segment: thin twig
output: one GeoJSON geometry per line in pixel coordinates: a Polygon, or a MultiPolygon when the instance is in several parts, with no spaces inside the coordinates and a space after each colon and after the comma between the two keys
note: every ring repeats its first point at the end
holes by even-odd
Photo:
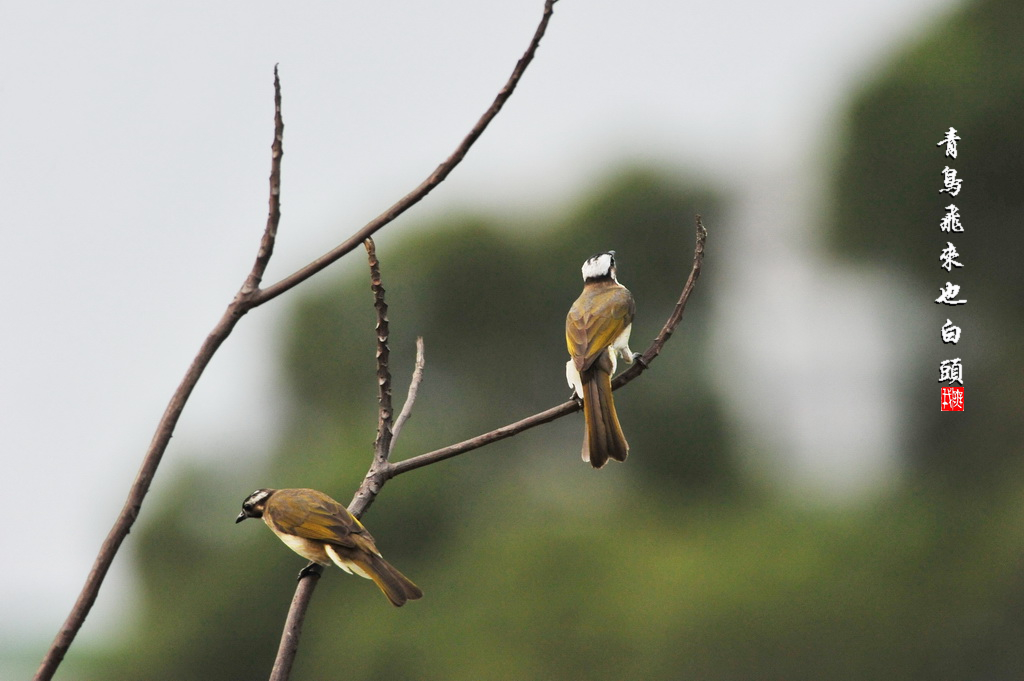
{"type": "Polygon", "coordinates": [[[282,98],[277,64],[274,66],[274,76],[275,134],[272,146],[272,167],[270,179],[269,206],[267,222],[255,263],[242,288],[244,294],[251,295],[257,291],[273,252],[281,215],[280,206],[281,184],[281,161],[283,154],[283,135],[284,127],[282,115],[282,98]]]}
{"type": "Polygon", "coordinates": [[[420,383],[422,382],[425,363],[424,342],[422,337],[417,337],[416,344],[416,357],[414,370],[405,402],[401,411],[394,424],[392,431],[392,450],[406,421],[410,418],[412,409],[416,400],[420,383]]]}
{"type": "Polygon", "coordinates": [[[374,306],[377,314],[376,333],[376,354],[379,410],[378,427],[374,451],[374,463],[371,467],[371,473],[377,468],[386,465],[391,450],[393,415],[391,384],[391,374],[389,368],[389,349],[388,344],[389,332],[388,308],[385,298],[385,290],[381,282],[380,264],[376,254],[373,239],[368,237],[364,243],[368,256],[372,290],[374,297],[374,306]]]}
{"type": "MultiPolygon", "coordinates": [[[[391,477],[456,456],[513,436],[532,428],[552,421],[579,410],[581,406],[571,400],[532,416],[456,444],[390,464],[391,477]]],[[[696,221],[696,243],[691,271],[673,311],[652,344],[634,364],[630,369],[624,372],[613,381],[613,389],[621,388],[641,374],[659,354],[681,320],[687,302],[699,276],[703,261],[707,232],[698,215],[696,221]]]]}
{"type": "Polygon", "coordinates": [[[510,98],[526,69],[533,59],[553,12],[553,7],[557,0],[546,0],[543,16],[526,51],[517,63],[510,77],[493,102],[450,156],[431,173],[420,185],[367,224],[347,240],[329,252],[277,283],[263,289],[258,294],[259,302],[263,303],[283,293],[301,283],[354,249],[367,238],[392,221],[421,200],[446,178],[463,159],[469,150],[510,98]]]}
{"type": "Polygon", "coordinates": [[[142,504],[186,402],[210,360],[242,316],[254,306],[256,288],[272,252],[280,216],[279,203],[283,126],[280,110],[280,84],[275,67],[275,134],[272,146],[272,166],[270,178],[270,212],[255,264],[240,289],[200,348],[170,400],[160,421],[121,511],[103,543],[84,586],[64,623],[47,652],[34,677],[35,681],[50,681],[58,668],[90,611],[117,552],[138,516],[142,504]]]}

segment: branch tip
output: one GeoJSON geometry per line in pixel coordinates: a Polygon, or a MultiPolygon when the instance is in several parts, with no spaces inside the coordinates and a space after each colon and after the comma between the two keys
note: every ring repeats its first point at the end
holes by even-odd
{"type": "Polygon", "coordinates": [[[245,311],[261,304],[259,285],[272,256],[281,215],[280,206],[281,161],[283,154],[283,134],[284,126],[282,114],[282,100],[280,80],[276,63],[274,69],[274,136],[271,148],[271,171],[269,181],[268,217],[254,265],[241,290],[242,297],[247,301],[245,311]]]}
{"type": "Polygon", "coordinates": [[[413,406],[417,397],[419,386],[422,381],[425,364],[424,347],[424,342],[422,337],[417,337],[416,344],[416,355],[415,366],[405,402],[401,411],[395,422],[392,434],[392,450],[404,424],[410,418],[413,406]]]}

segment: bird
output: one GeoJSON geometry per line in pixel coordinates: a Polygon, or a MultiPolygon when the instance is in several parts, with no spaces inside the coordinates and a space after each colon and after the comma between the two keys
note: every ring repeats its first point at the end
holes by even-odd
{"type": "Polygon", "coordinates": [[[581,269],[584,281],[583,291],[568,312],[566,319],[566,338],[570,359],[566,365],[566,379],[576,398],[582,400],[585,420],[585,432],[581,457],[595,468],[602,468],[610,458],[620,462],[626,459],[629,448],[617,416],[612,396],[611,377],[615,372],[617,355],[630,365],[638,356],[630,350],[628,343],[635,311],[635,301],[630,291],[618,282],[614,250],[593,256],[585,261],[581,269]]]}
{"type": "Polygon", "coordinates": [[[346,571],[373,580],[392,604],[400,607],[408,601],[422,598],[423,592],[413,582],[382,558],[370,533],[344,506],[323,492],[308,488],[276,489],[257,489],[242,502],[242,510],[236,518],[236,524],[248,518],[262,518],[268,527],[291,549],[312,562],[300,572],[299,577],[304,576],[314,563],[325,566],[334,564],[346,571]]]}

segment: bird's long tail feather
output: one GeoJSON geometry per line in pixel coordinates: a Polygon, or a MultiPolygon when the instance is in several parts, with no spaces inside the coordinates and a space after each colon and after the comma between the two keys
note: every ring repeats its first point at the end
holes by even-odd
{"type": "Polygon", "coordinates": [[[402,606],[409,600],[416,600],[423,596],[422,590],[398,570],[380,556],[363,551],[353,557],[344,557],[331,546],[328,551],[335,563],[347,570],[366,578],[373,580],[392,604],[398,607],[402,606]]]}
{"type": "Polygon", "coordinates": [[[610,458],[621,462],[625,460],[628,454],[629,448],[617,416],[612,395],[611,382],[611,375],[598,361],[591,368],[581,373],[583,389],[584,414],[586,426],[582,452],[583,461],[589,461],[594,468],[602,468],[610,458]]]}

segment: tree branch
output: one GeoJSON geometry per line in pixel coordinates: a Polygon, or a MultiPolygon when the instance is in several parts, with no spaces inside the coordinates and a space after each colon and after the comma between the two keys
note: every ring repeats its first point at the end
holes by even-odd
{"type": "Polygon", "coordinates": [[[422,381],[425,363],[424,348],[424,342],[422,337],[417,337],[416,344],[416,357],[414,370],[404,405],[394,425],[392,435],[392,450],[406,421],[410,418],[412,409],[416,400],[419,386],[422,381]]]}
{"type": "Polygon", "coordinates": [[[262,304],[298,285],[354,249],[367,238],[402,214],[421,200],[446,178],[463,159],[472,146],[500,111],[512,94],[533,58],[553,13],[553,7],[557,0],[546,0],[542,18],[526,51],[519,60],[510,77],[493,102],[450,156],[442,163],[417,187],[367,224],[347,240],[335,248],[284,279],[260,291],[257,304],[262,304]]]}
{"type": "Polygon", "coordinates": [[[650,347],[643,354],[639,360],[634,362],[632,366],[613,381],[613,391],[627,384],[647,369],[653,360],[657,357],[680,322],[688,299],[699,278],[703,261],[707,235],[707,231],[702,222],[701,217],[698,213],[695,217],[696,231],[696,240],[692,268],[681,294],[672,313],[650,347]]]}
{"type": "Polygon", "coordinates": [[[272,145],[272,166],[270,178],[269,206],[267,222],[254,265],[241,290],[247,296],[252,296],[258,289],[266,269],[272,256],[281,214],[280,206],[281,161],[283,154],[283,135],[284,127],[282,115],[282,98],[277,64],[274,66],[274,76],[275,133],[272,145]]]}
{"type": "Polygon", "coordinates": [[[272,145],[272,166],[270,178],[270,212],[256,260],[244,283],[198,351],[164,412],[122,509],[103,543],[84,586],[66,620],[52,643],[34,677],[35,681],[50,681],[85,621],[116,554],[135,521],[183,409],[196,384],[215,353],[240,319],[252,306],[255,292],[272,252],[280,215],[279,199],[283,133],[280,83],[275,66],[275,133],[272,145]]]}
{"type": "Polygon", "coordinates": [[[373,460],[356,497],[350,505],[357,510],[353,514],[359,517],[373,501],[387,477],[386,473],[389,467],[389,457],[393,440],[392,427],[392,417],[391,374],[388,366],[389,352],[388,343],[389,329],[387,311],[379,265],[372,238],[367,238],[365,242],[371,275],[371,289],[374,295],[374,306],[377,313],[376,333],[377,345],[376,353],[379,409],[378,430],[375,442],[373,460]]]}
{"type": "MultiPolygon", "coordinates": [[[[363,482],[349,506],[349,511],[358,518],[366,511],[389,476],[389,454],[403,422],[408,419],[422,378],[424,366],[424,347],[422,338],[417,339],[416,363],[407,398],[394,431],[391,430],[391,376],[388,366],[388,327],[387,310],[379,265],[372,237],[365,241],[371,275],[371,289],[374,294],[374,305],[377,312],[377,370],[379,389],[379,421],[373,459],[363,482]]],[[[301,574],[286,620],[270,681],[287,681],[296,655],[302,626],[315,587],[322,573],[322,567],[311,563],[301,574]]]]}
{"type": "Polygon", "coordinates": [[[275,662],[271,672],[270,681],[287,681],[297,652],[298,643],[307,610],[314,590],[322,573],[322,568],[317,564],[314,568],[304,570],[290,606],[275,662]]]}
{"type": "MultiPolygon", "coordinates": [[[[264,303],[293,288],[353,250],[361,242],[366,243],[371,269],[371,280],[378,317],[378,342],[379,424],[373,462],[347,510],[359,519],[387,480],[394,475],[389,456],[397,432],[408,418],[422,377],[423,365],[423,345],[421,337],[417,342],[417,362],[407,398],[394,433],[391,429],[391,409],[390,374],[387,367],[387,320],[379,269],[371,236],[421,200],[452,172],[508,100],[534,56],[548,25],[556,0],[546,0],[542,18],[526,51],[517,63],[512,74],[493,102],[452,154],[420,185],[336,248],[276,284],[255,292],[253,307],[264,303]]],[[[291,604],[270,681],[288,681],[297,650],[299,635],[319,573],[314,567],[301,577],[291,604]]]]}
{"type": "Polygon", "coordinates": [[[374,295],[374,306],[377,313],[376,333],[377,347],[376,353],[379,409],[378,430],[375,442],[375,466],[382,466],[387,463],[390,452],[393,435],[392,428],[393,421],[391,381],[391,374],[389,368],[389,349],[388,345],[389,333],[388,307],[385,298],[385,290],[381,282],[380,265],[376,255],[373,239],[368,237],[364,243],[367,251],[371,277],[371,289],[374,295]]]}
{"type": "MultiPolygon", "coordinates": [[[[580,406],[575,401],[570,400],[547,410],[513,423],[456,444],[390,464],[388,469],[391,477],[456,456],[513,436],[532,428],[552,421],[579,410],[580,406]]],[[[686,305],[701,271],[707,234],[699,214],[696,218],[696,243],[691,271],[673,311],[652,344],[632,366],[613,381],[613,390],[623,387],[645,371],[659,354],[681,320],[686,305]]]]}
{"type": "MultiPolygon", "coordinates": [[[[388,480],[400,474],[445,460],[512,436],[539,425],[550,422],[581,409],[575,401],[568,401],[537,414],[454,445],[430,452],[394,463],[386,457],[380,457],[376,448],[373,463],[347,509],[356,517],[361,517],[388,480]]],[[[680,322],[687,303],[701,272],[707,235],[699,214],[696,218],[696,242],[691,270],[673,311],[650,346],[633,366],[613,381],[613,389],[621,388],[641,374],[659,354],[680,322]]],[[[300,579],[287,619],[271,681],[287,681],[298,644],[298,632],[304,619],[315,582],[313,576],[304,576],[300,579]]],[[[423,347],[421,337],[417,342],[417,362],[408,396],[399,419],[402,423],[411,408],[422,377],[423,361],[423,347]]],[[[370,241],[366,246],[370,255],[372,287],[383,295],[379,280],[379,267],[370,241]]],[[[381,315],[386,313],[386,307],[380,299],[376,305],[378,312],[378,342],[381,342],[380,325],[381,315]]],[[[380,373],[380,355],[378,349],[378,376],[380,373]]]]}
{"type": "MultiPolygon", "coordinates": [[[[47,652],[33,681],[49,681],[59,667],[93,605],[115,555],[134,523],[187,400],[209,362],[242,316],[250,310],[271,300],[311,277],[351,251],[360,243],[420,201],[452,172],[508,100],[534,56],[548,25],[556,0],[546,0],[542,18],[526,51],[492,104],[453,153],[420,185],[336,248],[278,283],[262,290],[259,286],[273,252],[280,218],[280,171],[283,152],[283,126],[280,83],[275,66],[275,132],[272,147],[272,162],[268,219],[254,265],[240,289],[202,345],[165,410],[123,507],[101,548],[79,597],[47,652]]],[[[279,678],[286,679],[290,671],[290,665],[279,678]]],[[[299,627],[305,611],[304,607],[300,612],[299,627]]]]}

